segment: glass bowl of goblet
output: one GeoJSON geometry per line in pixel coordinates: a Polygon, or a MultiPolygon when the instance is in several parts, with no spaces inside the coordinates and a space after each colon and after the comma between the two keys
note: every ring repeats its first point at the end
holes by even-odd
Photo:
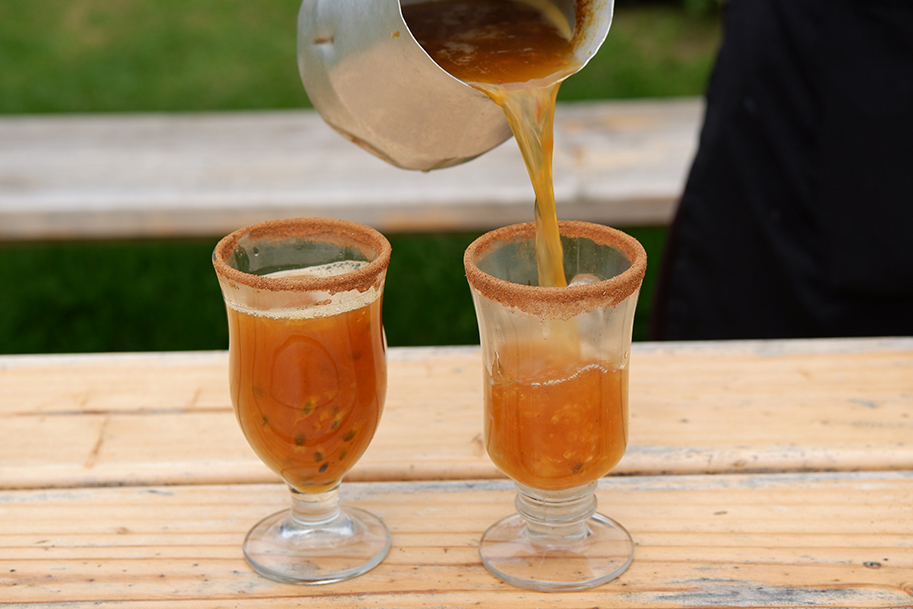
{"type": "Polygon", "coordinates": [[[535,224],[509,226],[485,234],[469,246],[463,259],[478,319],[483,364],[484,436],[487,452],[496,466],[516,483],[516,513],[492,525],[481,538],[479,549],[483,565],[504,581],[520,587],[546,591],[583,590],[610,581],[626,570],[633,558],[634,542],[621,524],[597,512],[596,484],[620,461],[626,449],[628,433],[628,376],[632,327],[637,298],[646,268],[646,255],[640,243],[624,233],[595,223],[559,222],[567,287],[538,286],[535,224]]]}
{"type": "Polygon", "coordinates": [[[339,505],[339,485],[345,473],[356,463],[370,443],[380,419],[386,392],[387,372],[381,306],[385,275],[392,250],[386,238],[369,227],[341,220],[307,218],[267,222],[240,229],[218,242],[212,257],[226,305],[229,329],[229,383],[235,414],[245,437],[259,458],[285,481],[291,493],[291,507],[264,519],[247,534],[243,546],[245,558],[255,571],[270,579],[287,583],[316,584],[340,581],[362,574],[380,563],[390,548],[390,533],[380,518],[358,507],[339,505]]]}

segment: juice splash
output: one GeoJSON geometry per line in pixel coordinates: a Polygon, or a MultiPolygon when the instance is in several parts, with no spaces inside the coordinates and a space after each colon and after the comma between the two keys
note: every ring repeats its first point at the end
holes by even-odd
{"type": "Polygon", "coordinates": [[[574,54],[573,37],[574,26],[556,6],[547,0],[444,0],[439,2],[425,2],[403,6],[403,15],[414,36],[439,66],[460,80],[480,90],[502,108],[521,151],[535,192],[536,250],[540,286],[563,287],[568,284],[563,267],[563,255],[558,228],[553,183],[553,128],[556,97],[561,81],[580,67],[574,54]]]}

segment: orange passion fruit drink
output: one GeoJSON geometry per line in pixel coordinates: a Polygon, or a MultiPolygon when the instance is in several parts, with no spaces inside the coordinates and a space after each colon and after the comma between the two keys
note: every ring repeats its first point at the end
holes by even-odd
{"type": "Polygon", "coordinates": [[[321,492],[334,487],[365,451],[373,436],[380,418],[386,386],[386,372],[382,337],[379,329],[381,321],[380,300],[324,317],[262,316],[228,307],[230,345],[230,384],[237,417],[245,437],[260,459],[299,492],[321,492]]]}
{"type": "Polygon", "coordinates": [[[527,486],[549,490],[561,490],[580,486],[604,476],[621,460],[627,445],[627,367],[598,357],[582,358],[568,351],[552,350],[540,345],[524,345],[519,342],[503,346],[484,387],[486,413],[484,434],[489,455],[496,466],[510,478],[527,486]]]}
{"type": "Polygon", "coordinates": [[[525,485],[554,492],[587,484],[607,474],[622,458],[627,444],[628,362],[634,309],[645,268],[645,255],[640,244],[627,235],[604,226],[575,222],[563,222],[565,244],[574,269],[571,285],[561,289],[535,285],[535,227],[531,223],[492,231],[471,245],[464,260],[479,319],[484,367],[485,442],[493,462],[510,478],[525,485]]]}
{"type": "Polygon", "coordinates": [[[245,541],[245,554],[255,570],[273,579],[294,583],[323,583],[354,576],[378,564],[390,543],[384,524],[364,511],[338,507],[337,489],[342,479],[367,449],[377,429],[384,403],[387,376],[381,310],[383,284],[390,253],[389,242],[371,228],[348,222],[318,218],[269,222],[245,228],[221,240],[212,257],[226,303],[229,332],[229,386],[236,417],[246,440],[260,459],[283,479],[292,491],[292,508],[258,524],[245,541]],[[367,550],[357,549],[360,536],[372,542],[367,550]]]}

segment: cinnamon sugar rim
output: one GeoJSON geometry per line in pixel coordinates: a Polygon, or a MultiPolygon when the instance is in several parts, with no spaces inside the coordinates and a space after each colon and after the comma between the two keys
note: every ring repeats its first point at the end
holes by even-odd
{"type": "Polygon", "coordinates": [[[535,236],[535,223],[528,223],[508,226],[486,233],[470,244],[464,255],[464,264],[468,282],[478,293],[503,305],[514,307],[537,316],[568,318],[599,306],[614,306],[628,298],[640,288],[646,271],[646,252],[638,241],[629,235],[613,228],[593,223],[574,221],[559,221],[559,232],[563,237],[584,238],[590,239],[599,244],[617,247],[631,262],[631,266],[616,276],[590,284],[561,287],[546,287],[513,283],[490,275],[480,270],[473,261],[489,251],[496,243],[517,238],[531,238],[535,236]]]}
{"type": "Polygon", "coordinates": [[[353,290],[364,292],[377,285],[378,278],[388,267],[392,249],[388,241],[381,233],[370,227],[346,220],[319,218],[298,218],[263,222],[242,228],[222,238],[215,247],[212,258],[215,270],[221,276],[231,281],[256,289],[273,292],[286,291],[297,291],[301,292],[322,291],[332,294],[353,290]],[[340,245],[356,245],[363,250],[372,249],[376,257],[363,266],[351,271],[326,277],[271,277],[245,273],[229,265],[226,261],[246,236],[262,242],[279,241],[295,237],[312,238],[340,245]]]}

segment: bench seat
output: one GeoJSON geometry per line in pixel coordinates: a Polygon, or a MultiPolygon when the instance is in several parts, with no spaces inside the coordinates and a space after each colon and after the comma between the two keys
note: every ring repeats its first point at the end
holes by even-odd
{"type": "MultiPolygon", "coordinates": [[[[359,221],[389,233],[480,230],[533,219],[533,194],[522,160],[512,140],[466,165],[426,173],[405,171],[390,166],[339,137],[311,110],[163,114],[15,115],[0,116],[0,240],[21,240],[220,236],[244,225],[266,219],[297,216],[329,216],[359,221]]],[[[556,114],[555,185],[560,219],[590,220],[617,226],[661,225],[670,221],[695,150],[703,108],[701,99],[561,103],[556,114]]]]}

